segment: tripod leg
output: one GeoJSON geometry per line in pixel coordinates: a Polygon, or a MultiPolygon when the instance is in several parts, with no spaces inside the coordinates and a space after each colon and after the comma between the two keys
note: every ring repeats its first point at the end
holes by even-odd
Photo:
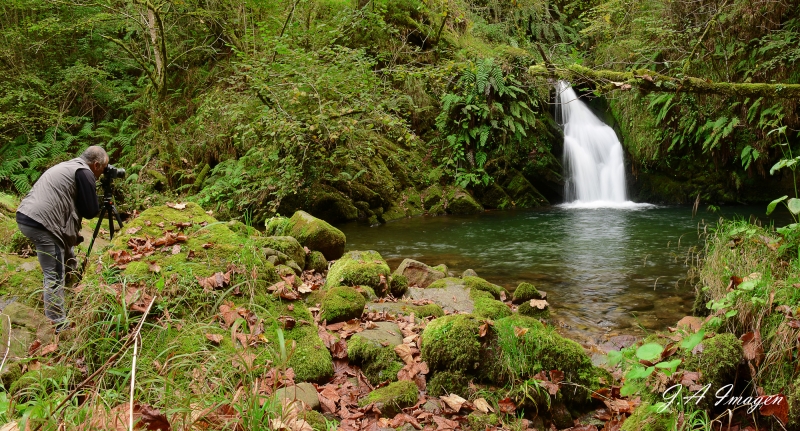
{"type": "Polygon", "coordinates": [[[86,254],[86,256],[80,270],[79,279],[81,279],[86,267],[93,245],[98,234],[105,214],[104,213],[108,210],[104,207],[103,207],[98,217],[98,221],[96,226],[86,254]]]}
{"type": "Polygon", "coordinates": [[[114,221],[112,211],[108,209],[109,205],[113,210],[113,205],[109,203],[107,203],[106,212],[108,216],[109,227],[109,231],[110,239],[113,240],[114,232],[115,228],[114,227],[114,221]]]}

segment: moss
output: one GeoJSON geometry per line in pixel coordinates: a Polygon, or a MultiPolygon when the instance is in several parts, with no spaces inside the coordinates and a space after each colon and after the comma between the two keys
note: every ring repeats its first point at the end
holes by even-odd
{"type": "Polygon", "coordinates": [[[5,280],[0,285],[0,295],[12,295],[24,302],[32,304],[36,303],[38,304],[43,284],[43,275],[38,260],[34,257],[24,258],[11,254],[0,253],[0,280],[5,280]]]}
{"type": "Polygon", "coordinates": [[[461,279],[454,277],[449,277],[441,279],[435,281],[428,286],[428,288],[435,289],[446,288],[450,286],[457,285],[464,285],[461,279]]]}
{"type": "Polygon", "coordinates": [[[447,277],[448,273],[448,269],[446,265],[444,264],[440,264],[430,268],[433,270],[438,271],[442,273],[447,277]]]}
{"type": "Polygon", "coordinates": [[[532,283],[523,282],[518,285],[514,292],[512,301],[517,304],[528,301],[532,299],[543,299],[542,295],[536,288],[532,283]]]}
{"type": "Polygon", "coordinates": [[[471,296],[474,302],[474,314],[478,317],[488,318],[494,320],[510,316],[512,313],[511,309],[503,302],[493,299],[489,293],[480,291],[471,291],[471,296]],[[477,293],[473,296],[473,292],[477,293]]]}
{"type": "Polygon", "coordinates": [[[447,192],[447,204],[446,211],[450,214],[476,214],[484,211],[483,207],[465,190],[457,187],[451,187],[447,192]]]}
{"type": "Polygon", "coordinates": [[[329,351],[319,337],[316,329],[310,325],[300,325],[287,332],[287,339],[297,341],[297,347],[290,359],[288,365],[294,369],[296,381],[302,381],[321,382],[329,378],[333,375],[333,365],[332,358],[329,351]]]}
{"type": "Polygon", "coordinates": [[[362,285],[372,287],[378,295],[382,296],[386,294],[384,287],[381,283],[381,276],[388,278],[390,274],[389,266],[383,259],[379,253],[375,251],[352,251],[347,253],[340,259],[334,263],[328,273],[325,285],[326,288],[341,285],[353,286],[362,285]]]}
{"type": "Polygon", "coordinates": [[[355,289],[360,292],[365,299],[366,301],[370,301],[377,300],[378,298],[374,291],[371,287],[367,286],[359,286],[355,289]]]}
{"type": "Polygon", "coordinates": [[[444,311],[440,305],[434,303],[430,303],[432,304],[420,305],[418,306],[412,305],[407,308],[414,312],[415,316],[419,318],[423,318],[432,316],[436,318],[442,317],[444,315],[444,311]]]}
{"type": "Polygon", "coordinates": [[[338,229],[326,222],[302,211],[298,211],[287,221],[282,234],[292,236],[298,240],[300,244],[307,247],[311,250],[316,250],[322,252],[326,259],[331,260],[340,258],[344,252],[346,241],[345,235],[338,229]]]}
{"type": "Polygon", "coordinates": [[[456,394],[465,398],[469,397],[469,386],[470,378],[459,371],[443,371],[435,374],[429,381],[427,385],[427,390],[430,395],[436,397],[449,394],[456,394]]]}
{"type": "Polygon", "coordinates": [[[326,271],[328,266],[328,263],[324,256],[321,252],[315,250],[310,252],[306,257],[306,260],[304,270],[312,270],[318,273],[322,273],[326,271]]]}
{"type": "Polygon", "coordinates": [[[321,307],[320,320],[332,323],[344,321],[359,318],[363,312],[366,302],[364,296],[355,289],[348,286],[337,286],[326,291],[321,302],[321,307]]]}
{"type": "Polygon", "coordinates": [[[695,370],[700,371],[702,376],[701,380],[704,385],[710,383],[714,388],[720,388],[728,383],[732,383],[739,364],[743,357],[743,349],[741,341],[732,333],[722,333],[703,341],[703,352],[687,357],[683,366],[686,370],[695,370]]]}
{"type": "Polygon", "coordinates": [[[670,431],[676,429],[677,421],[677,417],[671,411],[660,413],[652,406],[643,402],[623,424],[621,430],[624,431],[670,431]]]}
{"type": "Polygon", "coordinates": [[[421,351],[422,357],[428,364],[431,370],[441,371],[456,370],[467,372],[474,370],[479,360],[481,349],[481,344],[478,340],[479,329],[481,324],[478,319],[470,315],[448,315],[436,319],[428,323],[421,337],[421,351]]]}
{"type": "Polygon", "coordinates": [[[270,218],[265,221],[265,227],[264,234],[267,236],[283,236],[287,234],[287,229],[289,222],[289,218],[280,216],[276,216],[270,218]]]}
{"type": "Polygon", "coordinates": [[[415,383],[407,380],[392,383],[385,387],[370,392],[366,397],[359,401],[359,406],[365,406],[372,403],[380,404],[380,409],[385,416],[389,417],[393,417],[404,408],[412,406],[418,401],[418,389],[415,383]]]}
{"type": "Polygon", "coordinates": [[[322,184],[315,184],[310,187],[311,192],[308,196],[309,205],[308,203],[309,212],[323,220],[334,223],[355,220],[358,218],[358,210],[353,204],[349,198],[340,191],[333,187],[322,184]]]}
{"type": "Polygon", "coordinates": [[[19,202],[18,198],[12,195],[0,192],[0,214],[4,215],[10,218],[14,218],[19,202]]]}
{"type": "Polygon", "coordinates": [[[421,195],[421,199],[423,204],[425,208],[430,209],[440,203],[442,199],[442,192],[441,188],[437,185],[433,185],[424,190],[421,195]]]}
{"type": "Polygon", "coordinates": [[[327,431],[327,420],[323,414],[314,410],[305,410],[298,416],[309,424],[314,431],[327,431]]]}
{"type": "Polygon", "coordinates": [[[260,236],[260,232],[256,229],[251,226],[249,226],[242,222],[238,220],[232,220],[227,223],[229,228],[233,232],[245,238],[248,238],[252,236],[260,236]]]}
{"type": "MultiPolygon", "coordinates": [[[[487,364],[486,377],[497,383],[518,379],[527,379],[542,370],[559,370],[564,372],[567,380],[578,383],[584,388],[595,388],[597,384],[597,375],[589,357],[578,343],[562,337],[551,327],[546,327],[533,318],[517,315],[495,320],[492,330],[492,342],[484,352],[487,364]],[[517,335],[516,327],[528,331],[523,334],[517,335]]],[[[588,396],[588,391],[580,389],[576,392],[570,392],[570,396],[583,397],[588,396]]]]}
{"type": "Polygon", "coordinates": [[[479,277],[467,276],[462,279],[465,286],[471,289],[488,292],[496,299],[500,299],[503,288],[497,285],[491,283],[479,277]]]}
{"type": "Polygon", "coordinates": [[[299,266],[301,270],[304,268],[306,259],[306,254],[302,245],[294,238],[290,236],[270,236],[263,238],[258,238],[257,243],[263,247],[265,247],[279,251],[285,254],[299,266]]]}
{"type": "Polygon", "coordinates": [[[360,365],[365,375],[373,385],[377,385],[385,381],[397,381],[397,374],[404,365],[391,347],[384,347],[379,345],[356,334],[348,340],[347,349],[348,357],[351,362],[360,365]]]}
{"type": "Polygon", "coordinates": [[[497,414],[483,414],[479,412],[471,412],[467,417],[468,424],[470,430],[475,431],[484,431],[487,429],[493,429],[497,427],[501,423],[499,418],[497,414]]]}
{"type": "Polygon", "coordinates": [[[549,307],[545,307],[544,309],[537,308],[530,305],[530,302],[525,302],[520,304],[517,311],[520,315],[526,316],[538,319],[550,319],[550,314],[549,307]]]}
{"type": "Polygon", "coordinates": [[[392,275],[389,280],[389,291],[396,299],[404,295],[408,289],[408,280],[405,276],[401,275],[392,275]]]}

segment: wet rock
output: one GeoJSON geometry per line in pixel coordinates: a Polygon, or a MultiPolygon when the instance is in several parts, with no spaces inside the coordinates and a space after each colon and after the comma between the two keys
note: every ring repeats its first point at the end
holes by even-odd
{"type": "Polygon", "coordinates": [[[460,214],[476,214],[484,211],[483,207],[465,190],[457,187],[453,187],[448,190],[447,195],[447,205],[446,209],[447,213],[459,215],[460,214]]]}
{"type": "Polygon", "coordinates": [[[274,394],[275,398],[279,400],[286,400],[291,401],[298,400],[303,402],[313,410],[320,410],[320,403],[317,390],[311,383],[299,383],[299,384],[279,389],[274,394]]]}
{"type": "Polygon", "coordinates": [[[464,271],[461,276],[462,278],[469,277],[477,277],[478,275],[475,271],[471,269],[468,269],[464,271]]]}
{"type": "Polygon", "coordinates": [[[407,296],[413,300],[420,300],[427,299],[437,304],[447,311],[455,313],[472,313],[474,309],[474,302],[470,297],[469,290],[462,285],[448,285],[444,287],[435,289],[430,289],[408,288],[407,296]]]}
{"type": "Polygon", "coordinates": [[[422,318],[430,316],[437,317],[444,315],[444,311],[440,305],[434,303],[423,305],[416,305],[407,300],[400,300],[396,302],[367,302],[365,312],[385,312],[390,315],[402,315],[407,316],[413,314],[418,318],[422,318]]]}
{"type": "Polygon", "coordinates": [[[290,236],[271,236],[264,238],[259,238],[258,242],[264,247],[271,250],[275,250],[284,254],[288,257],[289,260],[293,260],[301,269],[305,266],[306,254],[304,249],[298,241],[298,240],[290,236]]]}
{"type": "Polygon", "coordinates": [[[433,268],[421,262],[411,259],[404,259],[393,274],[401,275],[406,277],[409,286],[414,286],[422,288],[426,288],[431,284],[436,281],[446,277],[446,273],[433,268]]]}
{"type": "Polygon", "coordinates": [[[367,329],[355,335],[371,342],[377,346],[388,347],[392,348],[395,346],[403,343],[403,337],[399,327],[395,322],[375,322],[377,328],[367,329]]]}

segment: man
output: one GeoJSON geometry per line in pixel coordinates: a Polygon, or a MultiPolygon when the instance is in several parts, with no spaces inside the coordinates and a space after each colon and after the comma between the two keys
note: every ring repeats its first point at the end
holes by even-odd
{"type": "Polygon", "coordinates": [[[81,218],[94,218],[99,214],[100,210],[96,189],[96,183],[108,164],[109,159],[105,150],[98,146],[91,146],[84,151],[80,157],[58,164],[44,172],[19,205],[16,215],[16,221],[21,232],[35,244],[38,259],[44,275],[43,294],[46,317],[52,321],[58,333],[67,327],[64,299],[65,267],[74,257],[73,247],[80,243],[81,218]]]}

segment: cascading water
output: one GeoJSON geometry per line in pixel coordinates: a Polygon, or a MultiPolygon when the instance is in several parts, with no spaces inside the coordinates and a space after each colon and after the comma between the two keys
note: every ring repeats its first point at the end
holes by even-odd
{"type": "Polygon", "coordinates": [[[628,206],[634,203],[627,201],[625,176],[622,147],[614,131],[593,114],[590,110],[578,97],[570,85],[564,81],[559,81],[557,87],[557,101],[559,105],[560,122],[564,130],[564,163],[566,176],[565,193],[565,201],[574,206],[628,206]]]}

